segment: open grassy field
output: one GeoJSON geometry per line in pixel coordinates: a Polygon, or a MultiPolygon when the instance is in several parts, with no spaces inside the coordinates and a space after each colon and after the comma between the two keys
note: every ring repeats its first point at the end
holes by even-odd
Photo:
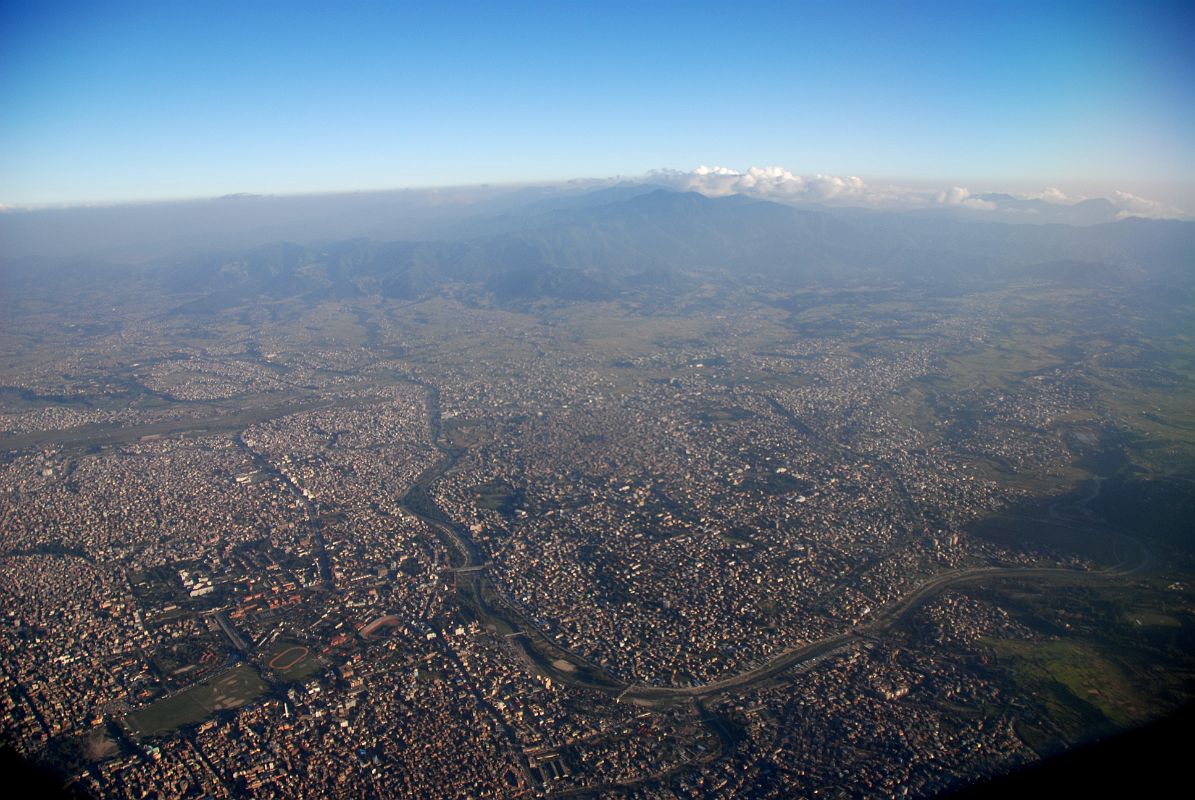
{"type": "Polygon", "coordinates": [[[280,639],[273,644],[259,660],[263,670],[267,670],[281,680],[288,682],[301,682],[321,670],[324,666],[317,654],[308,647],[292,640],[280,639]]]}
{"type": "Polygon", "coordinates": [[[254,668],[247,664],[241,664],[219,676],[159,700],[128,714],[125,720],[130,730],[139,737],[144,738],[166,735],[184,726],[201,722],[217,711],[238,708],[264,695],[269,688],[254,668]]]}
{"type": "Polygon", "coordinates": [[[1076,638],[1043,642],[996,640],[990,642],[999,662],[1010,669],[1016,682],[1046,708],[1049,717],[1072,735],[1088,735],[1110,725],[1120,729],[1149,720],[1153,704],[1116,663],[1091,644],[1076,638]]]}

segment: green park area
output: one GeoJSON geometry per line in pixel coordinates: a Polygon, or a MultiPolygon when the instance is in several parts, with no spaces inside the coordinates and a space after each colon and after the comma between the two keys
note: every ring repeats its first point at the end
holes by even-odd
{"type": "Polygon", "coordinates": [[[273,675],[285,682],[301,682],[320,670],[323,666],[317,656],[308,646],[290,640],[282,639],[271,646],[260,662],[267,675],[273,675]]]}
{"type": "Polygon", "coordinates": [[[128,714],[125,720],[129,728],[135,735],[144,738],[166,735],[188,725],[200,723],[217,711],[238,708],[264,695],[269,688],[254,668],[246,664],[241,664],[218,676],[163,698],[128,714]]]}
{"type": "Polygon", "coordinates": [[[1097,648],[1081,641],[1063,639],[1054,641],[1038,642],[1000,640],[991,642],[999,663],[1007,667],[1018,684],[1044,707],[1049,718],[1076,736],[1090,735],[1095,731],[1129,727],[1144,721],[1155,711],[1118,664],[1097,648]]]}

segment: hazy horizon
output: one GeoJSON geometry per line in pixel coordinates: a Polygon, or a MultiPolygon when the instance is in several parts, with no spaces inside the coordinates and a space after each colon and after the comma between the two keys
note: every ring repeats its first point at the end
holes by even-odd
{"type": "Polygon", "coordinates": [[[136,262],[286,241],[303,245],[363,238],[378,241],[472,240],[511,226],[551,224],[546,215],[571,198],[595,192],[594,203],[625,199],[641,190],[660,188],[680,192],[695,192],[711,198],[739,196],[815,212],[835,214],[871,213],[929,215],[956,222],[1091,225],[1134,217],[1189,220],[1192,216],[1181,206],[1122,190],[1050,185],[1037,187],[871,182],[855,176],[799,175],[778,166],[745,169],[701,166],[691,170],[654,170],[642,176],[327,193],[284,194],[232,193],[214,197],[0,209],[0,262],[30,257],[90,257],[121,262],[136,262]],[[603,190],[620,190],[610,197],[603,190]]]}
{"type": "MultiPolygon", "coordinates": [[[[1000,193],[1023,197],[1040,197],[1061,191],[1060,203],[1093,198],[1110,198],[1119,193],[1126,193],[1170,209],[1166,216],[1189,218],[1195,205],[1195,182],[1133,180],[1107,181],[968,178],[959,177],[939,180],[914,177],[873,176],[856,174],[838,175],[816,172],[798,175],[782,166],[709,166],[702,164],[687,170],[664,166],[633,175],[593,176],[574,176],[567,178],[541,178],[529,176],[519,180],[497,181],[476,180],[451,183],[274,191],[252,186],[229,186],[227,191],[166,196],[95,198],[86,200],[64,198],[36,203],[0,203],[0,213],[176,204],[218,200],[261,198],[289,199],[413,193],[445,193],[441,200],[458,202],[457,195],[474,197],[529,188],[580,190],[629,183],[650,183],[665,180],[667,175],[691,175],[701,169],[728,169],[746,176],[751,170],[782,170],[804,180],[861,181],[867,186],[902,192],[913,206],[919,197],[924,205],[938,193],[961,187],[973,194],[1000,193]]],[[[840,197],[837,204],[867,206],[864,200],[840,197]]]]}

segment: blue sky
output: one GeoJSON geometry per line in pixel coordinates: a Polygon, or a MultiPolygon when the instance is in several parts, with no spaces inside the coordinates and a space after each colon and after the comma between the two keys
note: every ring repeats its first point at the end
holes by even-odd
{"type": "Polygon", "coordinates": [[[1166,184],[1185,193],[1195,184],[1195,56],[1192,3],[1003,2],[901,3],[478,3],[130,2],[74,3],[2,0],[0,18],[0,202],[16,205],[208,196],[234,192],[283,193],[638,175],[659,167],[782,165],[798,174],[819,173],[970,186],[1166,184]]]}

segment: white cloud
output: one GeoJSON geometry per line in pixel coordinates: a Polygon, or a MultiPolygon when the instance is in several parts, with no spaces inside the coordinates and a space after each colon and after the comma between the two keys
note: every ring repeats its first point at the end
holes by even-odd
{"type": "Polygon", "coordinates": [[[697,192],[714,197],[738,194],[785,203],[896,208],[922,208],[940,205],[958,206],[977,209],[991,209],[994,205],[975,197],[966,189],[955,187],[943,192],[890,185],[872,185],[857,176],[842,176],[822,174],[799,175],[779,166],[754,166],[744,171],[721,166],[703,166],[690,171],[659,170],[649,174],[648,180],[678,189],[697,192]]]}
{"type": "Polygon", "coordinates": [[[1114,191],[1111,200],[1120,210],[1118,217],[1123,218],[1133,216],[1163,219],[1174,218],[1184,218],[1189,216],[1179,209],[1160,202],[1154,201],[1121,191],[1114,191]]]}
{"type": "Polygon", "coordinates": [[[899,198],[889,192],[868,185],[858,176],[810,175],[797,175],[780,166],[752,167],[744,172],[721,166],[701,166],[691,171],[661,170],[649,174],[649,180],[683,190],[699,192],[708,196],[720,196],[739,194],[785,202],[832,203],[842,205],[877,205],[890,204],[899,198]]]}
{"type": "Polygon", "coordinates": [[[954,186],[949,189],[938,193],[935,198],[936,204],[954,207],[962,207],[980,210],[993,210],[997,207],[996,203],[976,197],[968,188],[954,186]]]}
{"type": "Polygon", "coordinates": [[[1009,195],[1019,199],[1030,200],[1038,200],[1057,205],[1073,205],[1086,199],[1086,196],[1079,194],[1068,194],[1059,188],[1051,186],[1046,188],[1039,192],[1013,193],[1009,195]]]}
{"type": "MultiPolygon", "coordinates": [[[[744,171],[726,167],[704,165],[689,171],[665,169],[649,173],[647,181],[686,191],[693,191],[713,197],[736,194],[796,205],[811,204],[899,209],[911,209],[940,207],[997,213],[993,217],[1034,215],[1038,210],[1017,206],[1016,200],[1039,200],[1061,206],[1073,205],[1087,199],[1084,195],[1069,194],[1055,187],[1047,187],[1042,192],[1010,195],[1014,200],[984,199],[984,194],[957,185],[941,190],[870,184],[859,177],[820,174],[798,175],[781,166],[754,166],[744,171]]],[[[1121,216],[1188,217],[1180,209],[1123,192],[1116,192],[1110,199],[1121,211],[1121,216]]]]}

